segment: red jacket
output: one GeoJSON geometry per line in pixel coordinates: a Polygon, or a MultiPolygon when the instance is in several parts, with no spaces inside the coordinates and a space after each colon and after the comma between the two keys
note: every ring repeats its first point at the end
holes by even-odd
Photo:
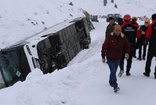
{"type": "Polygon", "coordinates": [[[113,31],[106,39],[102,47],[102,55],[101,53],[102,58],[105,58],[106,55],[109,59],[110,58],[114,60],[117,60],[121,58],[123,51],[124,49],[125,53],[130,53],[130,50],[128,41],[124,34],[122,32],[120,36],[116,36],[113,31]]]}
{"type": "Polygon", "coordinates": [[[153,21],[149,26],[146,32],[146,36],[148,39],[151,35],[152,31],[152,27],[151,27],[155,22],[156,24],[156,19],[154,20],[153,21]]]}
{"type": "Polygon", "coordinates": [[[150,41],[149,45],[149,48],[156,49],[156,19],[154,19],[152,23],[153,24],[150,24],[146,32],[146,37],[149,38],[150,36],[149,43],[150,41]]]}

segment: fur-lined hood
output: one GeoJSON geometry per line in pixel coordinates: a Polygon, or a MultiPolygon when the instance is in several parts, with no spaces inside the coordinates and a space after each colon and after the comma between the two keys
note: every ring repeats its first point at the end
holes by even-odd
{"type": "MultiPolygon", "coordinates": [[[[113,32],[109,34],[112,36],[114,36],[114,32],[113,32]]],[[[124,34],[122,32],[121,35],[122,39],[124,36],[124,34]]]]}

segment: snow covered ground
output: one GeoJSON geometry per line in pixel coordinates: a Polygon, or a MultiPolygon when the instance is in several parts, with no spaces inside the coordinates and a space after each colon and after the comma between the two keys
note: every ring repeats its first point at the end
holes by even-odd
{"type": "Polygon", "coordinates": [[[0,105],[38,105],[36,104],[43,105],[100,105],[146,105],[150,105],[154,104],[155,100],[155,95],[156,91],[155,89],[156,85],[153,73],[154,67],[154,61],[153,59],[151,77],[148,78],[143,76],[145,61],[137,61],[135,58],[133,64],[131,71],[132,75],[128,77],[124,75],[120,78],[118,78],[118,82],[121,89],[118,93],[113,93],[113,88],[109,86],[108,82],[109,74],[109,69],[107,65],[101,62],[101,47],[104,40],[104,36],[103,33],[105,29],[106,24],[103,19],[98,23],[94,23],[96,30],[92,31],[91,34],[92,42],[90,46],[90,49],[81,51],[70,63],[69,66],[59,71],[56,71],[50,74],[43,75],[40,70],[35,70],[31,73],[27,77],[26,81],[17,83],[13,86],[8,88],[2,89],[0,92],[0,105]]]}
{"type": "MultiPolygon", "coordinates": [[[[105,22],[105,19],[100,19],[98,23],[93,23],[96,29],[91,32],[91,37],[92,41],[89,49],[81,51],[69,64],[67,68],[57,71],[52,72],[54,73],[43,75],[41,71],[37,69],[30,73],[27,78],[25,82],[18,82],[14,85],[10,87],[0,90],[0,105],[148,105],[153,105],[155,102],[155,95],[156,91],[155,89],[156,85],[153,73],[154,73],[155,59],[153,59],[151,70],[152,68],[151,76],[148,78],[143,76],[144,69],[145,65],[145,61],[139,61],[133,58],[133,62],[131,72],[132,75],[128,77],[124,75],[120,79],[118,76],[118,82],[121,89],[118,93],[113,93],[113,88],[109,86],[108,82],[109,78],[109,69],[107,64],[103,64],[101,60],[101,48],[104,41],[104,37],[105,29],[108,23],[105,22]]],[[[31,23],[23,22],[29,26],[21,29],[25,29],[19,32],[16,27],[12,27],[20,24],[16,23],[15,18],[12,20],[9,16],[13,13],[9,13],[7,18],[3,18],[3,21],[0,19],[5,26],[6,24],[6,29],[2,26],[0,30],[1,34],[1,46],[6,46],[21,38],[23,38],[32,33],[38,32],[38,30],[43,30],[45,26],[39,25],[34,28],[33,25],[31,27],[31,23]],[[20,34],[17,33],[23,32],[23,37],[18,38],[20,34]],[[11,34],[15,32],[17,34],[11,34]],[[4,37],[6,35],[8,39],[4,37]]],[[[53,25],[55,23],[63,21],[66,19],[70,18],[70,13],[68,10],[70,8],[75,8],[75,9],[72,13],[76,15],[72,18],[82,15],[81,12],[75,12],[75,11],[79,11],[74,7],[68,6],[70,7],[64,7],[61,11],[65,12],[60,12],[55,16],[62,16],[58,19],[51,14],[51,16],[42,16],[46,19],[43,20],[48,24],[46,27],[53,25]],[[50,23],[50,17],[56,19],[50,23]]],[[[51,8],[44,6],[44,2],[42,7],[46,8],[45,10],[51,11],[50,14],[54,10],[60,10],[60,4],[65,5],[61,3],[48,0],[44,0],[50,5],[58,7],[58,9],[55,8],[51,10],[51,8]]],[[[39,7],[36,5],[42,3],[42,0],[38,0],[38,3],[31,0],[27,0],[25,5],[29,9],[30,4],[35,3],[36,7],[34,10],[36,12],[43,15],[44,12],[39,12],[44,9],[35,10],[39,7]]],[[[147,10],[149,16],[154,12],[153,7],[155,1],[146,6],[145,3],[147,3],[145,0],[144,0],[138,2],[147,7],[150,6],[152,7],[147,10]]],[[[129,4],[132,8],[134,6],[139,9],[135,13],[136,14],[140,15],[140,8],[141,9],[144,10],[141,6],[139,8],[135,3],[129,4]]],[[[120,9],[116,11],[121,11],[121,14],[130,13],[130,14],[134,12],[129,10],[124,7],[124,11],[120,9]]],[[[77,8],[87,4],[85,2],[73,0],[73,2],[78,3],[77,8]]],[[[36,18],[37,22],[42,21],[42,17],[41,19],[40,16],[36,17],[30,13],[31,18],[36,18]]],[[[126,2],[120,2],[119,5],[122,5],[122,3],[131,2],[134,0],[122,0],[126,2]]],[[[114,8],[107,7],[105,8],[115,12],[114,8]]],[[[22,1],[16,0],[16,4],[24,3],[22,1]]],[[[97,9],[87,7],[91,12],[97,9]]],[[[5,0],[6,2],[10,2],[15,5],[14,1],[5,0]]],[[[98,10],[99,14],[103,11],[99,11],[102,7],[100,5],[98,10]]],[[[101,0],[90,0],[90,2],[96,1],[98,2],[101,0]]],[[[22,12],[23,4],[22,6],[19,6],[22,12]]],[[[0,7],[0,11],[5,10],[0,7]]],[[[23,15],[23,19],[28,18],[23,15]]],[[[63,1],[67,3],[69,1],[65,0],[63,1]]],[[[104,12],[108,13],[106,9],[104,12]]],[[[9,5],[6,9],[10,8],[9,5]]],[[[141,21],[138,23],[143,24],[141,21]]],[[[141,11],[141,17],[143,14],[141,11]]],[[[112,5],[111,3],[107,5],[112,5]]],[[[21,20],[20,18],[17,19],[21,20]]]]}
{"type": "Polygon", "coordinates": [[[35,34],[43,30],[61,22],[83,16],[85,15],[78,9],[66,3],[64,3],[59,0],[56,1],[52,0],[21,0],[12,0],[14,1],[6,0],[1,0],[0,13],[0,39],[4,39],[2,40],[0,40],[0,48],[3,48],[20,40],[35,34]]]}
{"type": "Polygon", "coordinates": [[[144,16],[146,15],[147,17],[151,17],[152,14],[156,12],[155,7],[156,1],[154,0],[149,0],[151,1],[147,0],[114,0],[114,3],[111,3],[111,0],[107,0],[108,3],[107,3],[106,7],[103,6],[104,2],[103,1],[105,0],[61,0],[67,3],[69,2],[73,2],[73,5],[77,7],[80,7],[86,10],[91,14],[98,15],[107,15],[109,13],[120,13],[121,15],[130,14],[133,16],[144,16]],[[116,3],[118,8],[113,7],[115,6],[116,3]]]}
{"type": "MultiPolygon", "coordinates": [[[[84,15],[81,10],[75,7],[71,6],[67,3],[64,3],[59,0],[55,1],[51,0],[36,0],[38,1],[32,0],[16,0],[12,1],[8,0],[1,0],[0,13],[0,49],[2,49],[8,46],[33,35],[41,31],[44,31],[45,29],[64,21],[70,20],[75,18],[84,16],[84,15]]],[[[0,83],[3,83],[3,81],[0,74],[0,83]]]]}

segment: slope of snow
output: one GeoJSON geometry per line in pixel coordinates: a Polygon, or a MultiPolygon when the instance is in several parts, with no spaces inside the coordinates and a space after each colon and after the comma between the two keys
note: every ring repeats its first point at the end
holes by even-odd
{"type": "Polygon", "coordinates": [[[20,40],[30,36],[44,30],[45,29],[50,27],[61,22],[78,17],[84,16],[84,14],[78,9],[74,7],[62,2],[58,0],[57,1],[51,0],[12,0],[14,1],[7,0],[3,0],[1,1],[0,12],[0,39],[2,39],[4,40],[0,40],[0,48],[2,48],[20,40]]]}
{"type": "Polygon", "coordinates": [[[135,59],[133,59],[133,65],[131,70],[132,76],[128,77],[124,75],[120,79],[118,76],[118,82],[121,89],[117,94],[113,92],[113,88],[109,86],[108,82],[109,78],[109,69],[107,65],[101,62],[101,47],[104,40],[103,29],[104,31],[106,23],[102,20],[98,23],[94,23],[96,30],[92,31],[91,34],[92,42],[90,46],[90,49],[81,51],[70,63],[67,67],[59,71],[55,71],[50,74],[43,75],[41,71],[37,69],[28,75],[26,81],[17,83],[13,86],[0,91],[0,105],[15,105],[38,105],[36,104],[45,105],[126,105],[148,105],[146,104],[152,105],[155,101],[155,91],[156,93],[155,86],[156,88],[155,80],[153,76],[154,63],[152,63],[152,68],[151,77],[148,78],[143,76],[145,61],[138,61],[135,59]]]}
{"type": "MultiPolygon", "coordinates": [[[[154,73],[155,59],[153,59],[151,69],[151,76],[148,78],[143,76],[142,74],[144,71],[145,61],[139,61],[133,58],[133,62],[131,71],[132,75],[128,77],[124,75],[120,79],[118,76],[118,82],[121,89],[117,94],[113,92],[113,88],[109,86],[108,81],[110,72],[107,64],[103,64],[101,60],[101,48],[104,41],[104,35],[107,24],[104,19],[100,19],[98,23],[93,23],[96,29],[91,32],[91,37],[92,41],[89,49],[81,51],[69,64],[67,68],[57,71],[52,72],[54,73],[43,75],[41,71],[37,69],[30,73],[27,78],[25,82],[18,82],[14,85],[10,87],[0,90],[0,105],[148,105],[153,105],[155,102],[156,85],[153,73],[154,73]]],[[[44,29],[44,27],[49,27],[55,24],[63,21],[67,19],[78,17],[83,15],[77,8],[73,7],[67,5],[61,2],[67,3],[71,0],[62,0],[62,2],[49,0],[37,0],[38,2],[30,0],[25,0],[24,2],[20,0],[8,1],[10,0],[6,0],[1,3],[0,12],[1,10],[0,19],[1,23],[0,36],[1,40],[0,45],[3,47],[8,45],[12,43],[17,40],[22,39],[39,31],[44,29]],[[36,22],[39,24],[34,26],[31,22],[36,22]],[[46,24],[41,24],[43,20],[46,24]],[[26,8],[27,6],[27,10],[22,8],[26,8]],[[49,12],[47,15],[47,10],[49,12]],[[72,13],[73,17],[70,15],[72,13]],[[26,20],[29,18],[31,20],[26,20]]],[[[120,1],[117,5],[118,5],[119,9],[114,9],[114,4],[111,4],[109,0],[108,7],[103,7],[103,0],[72,0],[72,1],[78,8],[82,8],[88,10],[92,14],[98,14],[98,15],[110,13],[109,11],[116,13],[118,12],[122,14],[128,13],[140,16],[145,15],[151,16],[151,14],[155,12],[153,8],[155,1],[150,1],[150,4],[148,1],[144,0],[137,2],[137,0],[115,0],[115,2],[120,1]],[[128,4],[130,8],[128,8],[128,4]]],[[[138,23],[143,24],[143,21],[138,23]]]]}
{"type": "Polygon", "coordinates": [[[145,15],[149,17],[154,13],[156,13],[155,7],[156,1],[154,0],[149,0],[151,1],[145,0],[114,0],[114,3],[111,3],[111,0],[107,0],[108,2],[106,6],[107,7],[103,6],[104,2],[103,1],[105,0],[61,0],[68,3],[71,2],[73,2],[73,5],[86,10],[91,14],[98,15],[107,15],[109,13],[119,13],[123,15],[128,14],[132,15],[133,16],[145,16],[145,15]],[[118,8],[117,9],[113,6],[116,4],[117,4],[118,8]]]}

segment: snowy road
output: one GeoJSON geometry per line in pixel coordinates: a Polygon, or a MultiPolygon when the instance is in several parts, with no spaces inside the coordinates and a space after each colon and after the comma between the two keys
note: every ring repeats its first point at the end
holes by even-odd
{"type": "MultiPolygon", "coordinates": [[[[155,98],[154,97],[156,92],[155,89],[156,86],[154,76],[154,64],[155,62],[153,58],[151,77],[149,78],[143,76],[144,69],[145,65],[145,61],[138,61],[137,59],[133,58],[133,63],[131,71],[132,75],[128,77],[124,74],[120,79],[118,76],[118,82],[121,89],[120,93],[115,94],[113,93],[113,89],[109,86],[108,82],[109,74],[109,69],[107,65],[102,63],[100,53],[101,55],[101,47],[104,39],[104,35],[106,23],[105,24],[104,20],[99,23],[93,23],[96,28],[91,34],[92,38],[92,43],[89,50],[85,51],[83,51],[70,63],[75,63],[82,62],[82,65],[84,65],[84,71],[83,75],[85,75],[81,82],[84,85],[80,85],[79,89],[83,90],[79,99],[79,102],[83,105],[134,105],[145,105],[149,104],[150,105],[154,102],[155,98]],[[85,65],[89,65],[86,68],[85,65]]],[[[79,90],[78,93],[80,93],[79,90]]]]}

